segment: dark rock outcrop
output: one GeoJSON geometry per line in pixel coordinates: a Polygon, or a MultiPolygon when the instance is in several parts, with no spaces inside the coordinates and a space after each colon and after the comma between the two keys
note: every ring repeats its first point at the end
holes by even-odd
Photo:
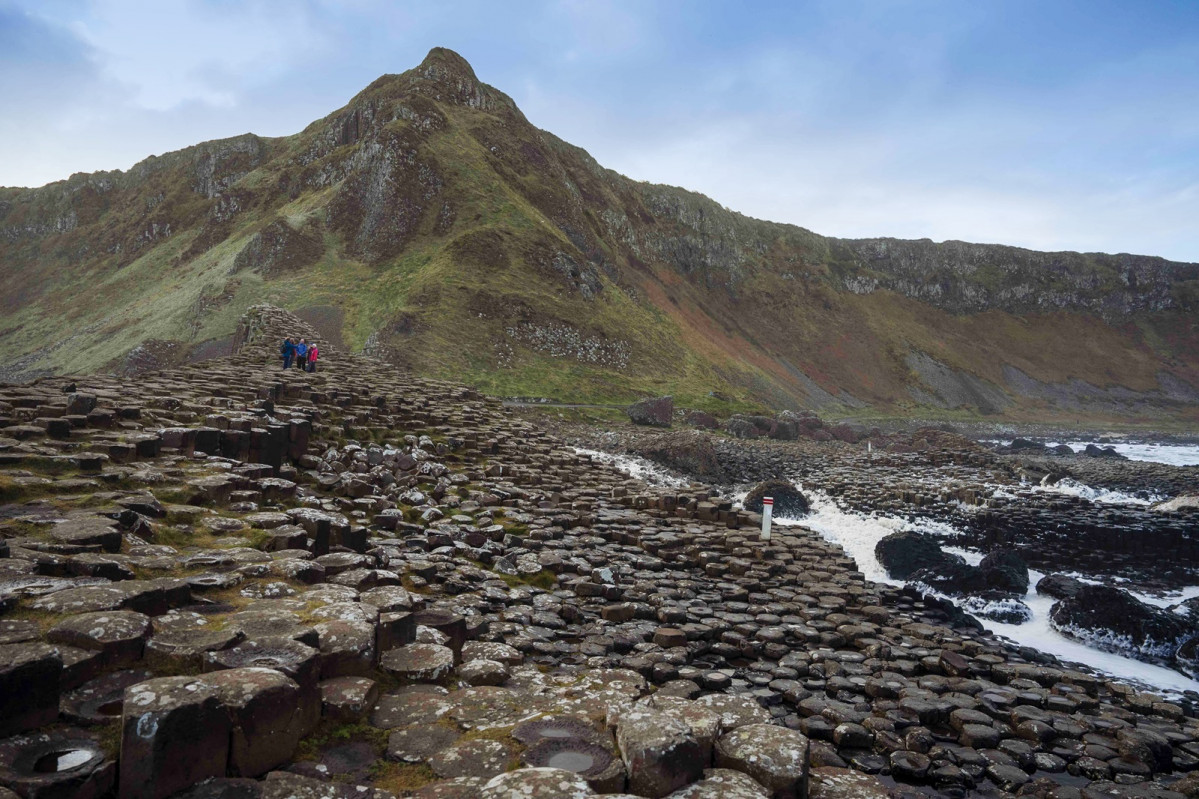
{"type": "Polygon", "coordinates": [[[876,544],[875,555],[891,577],[895,579],[906,580],[921,569],[940,564],[948,558],[934,538],[913,532],[896,532],[885,537],[876,544]]]}
{"type": "Polygon", "coordinates": [[[810,504],[806,497],[791,482],[783,480],[768,480],[755,485],[748,493],[743,503],[745,509],[754,512],[761,513],[763,509],[763,497],[771,497],[774,501],[773,516],[785,518],[797,518],[807,514],[810,509],[810,504]]]}
{"type": "Polygon", "coordinates": [[[626,412],[633,424],[652,426],[667,427],[671,425],[673,414],[673,398],[669,396],[655,398],[647,398],[630,405],[626,412]]]}
{"type": "Polygon", "coordinates": [[[978,565],[987,588],[1022,596],[1027,593],[1029,585],[1029,577],[1027,565],[1021,556],[1012,550],[999,549],[987,554],[978,565]]]}
{"type": "Polygon", "coordinates": [[[1060,599],[1075,597],[1084,587],[1084,583],[1075,578],[1060,574],[1048,574],[1037,583],[1036,588],[1037,593],[1060,599]]]}
{"type": "Polygon", "coordinates": [[[1143,659],[1169,659],[1192,632],[1181,617],[1141,602],[1124,590],[1104,585],[1084,585],[1075,595],[1055,603],[1050,614],[1052,625],[1062,634],[1079,639],[1099,648],[1143,659]]]}
{"type": "Polygon", "coordinates": [[[630,449],[634,453],[675,471],[709,481],[726,479],[726,473],[719,461],[716,450],[708,436],[697,431],[679,431],[657,435],[635,443],[630,449]]]}

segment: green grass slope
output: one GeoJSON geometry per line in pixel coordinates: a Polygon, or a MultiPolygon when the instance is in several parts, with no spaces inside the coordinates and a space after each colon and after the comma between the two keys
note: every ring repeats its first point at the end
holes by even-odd
{"type": "Polygon", "coordinates": [[[1138,417],[1193,419],[1199,396],[1198,266],[1136,256],[1036,252],[955,242],[844,241],[741,216],[684,189],[638,183],[603,168],[585,152],[531,126],[508,96],[480,82],[459,55],[436,48],[418,68],[378,79],[341,109],[293,136],[269,140],[250,135],[208,143],[142,162],[126,172],[80,175],[40,189],[0,189],[0,349],[9,354],[0,377],[143,367],[220,353],[245,307],[265,300],[296,311],[349,350],[370,352],[408,369],[471,383],[491,393],[617,404],[646,394],[673,393],[681,404],[724,412],[764,407],[815,407],[843,414],[997,415],[1011,418],[1138,417]]]}

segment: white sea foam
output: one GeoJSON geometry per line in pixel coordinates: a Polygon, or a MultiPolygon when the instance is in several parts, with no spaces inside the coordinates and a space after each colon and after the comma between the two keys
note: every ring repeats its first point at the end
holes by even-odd
{"type": "MultiPolygon", "coordinates": [[[[1178,695],[1187,690],[1199,690],[1199,683],[1171,669],[1142,662],[1111,652],[1101,650],[1063,636],[1050,626],[1049,615],[1055,599],[1035,593],[1035,585],[1045,574],[1030,569],[1030,588],[1023,600],[1032,614],[1031,621],[1017,625],[983,619],[985,627],[1017,644],[1053,655],[1064,661],[1082,663],[1101,673],[1148,687],[1168,695],[1178,695]]],[[[950,525],[937,521],[855,513],[842,509],[832,497],[818,490],[800,486],[811,503],[811,513],[801,519],[775,518],[778,526],[802,526],[815,531],[827,540],[841,546],[869,581],[901,586],[904,582],[890,578],[873,552],[878,541],[894,532],[906,530],[924,531],[943,536],[948,532],[957,533],[950,525]]],[[[646,460],[575,448],[581,454],[588,454],[642,480],[646,474],[655,479],[679,480],[646,460]]],[[[1150,598],[1143,593],[1136,596],[1163,607],[1199,594],[1198,585],[1171,595],[1150,598]]],[[[983,558],[980,552],[949,546],[945,550],[960,555],[973,565],[983,558]]],[[[745,497],[744,492],[734,499],[739,503],[745,497]]]]}
{"type": "Polygon", "coordinates": [[[1070,478],[1063,478],[1054,484],[1043,486],[1034,486],[1032,490],[1048,493],[1054,493],[1080,497],[1096,503],[1107,504],[1148,506],[1166,499],[1165,495],[1154,493],[1150,493],[1145,497],[1118,491],[1090,486],[1070,478]]]}
{"type": "MultiPolygon", "coordinates": [[[[1183,445],[1146,442],[1072,441],[1064,442],[1076,453],[1083,452],[1090,443],[1103,448],[1109,447],[1131,460],[1161,463],[1178,466],[1188,466],[1199,465],[1199,445],[1183,445]]],[[[1005,446],[1011,445],[1012,439],[993,439],[980,442],[1005,446]]],[[[1047,442],[1047,446],[1053,447],[1059,446],[1061,442],[1047,442]]]]}
{"type": "Polygon", "coordinates": [[[691,481],[676,475],[647,459],[636,456],[618,455],[596,450],[574,447],[577,454],[590,456],[594,460],[613,466],[620,471],[647,484],[672,488],[683,488],[689,485],[691,481]]]}
{"type": "MultiPolygon", "coordinates": [[[[1022,624],[1008,624],[986,619],[981,620],[985,626],[1017,644],[1055,655],[1064,661],[1082,663],[1102,673],[1175,695],[1187,690],[1199,690],[1199,683],[1171,669],[1142,662],[1095,647],[1117,644],[1113,641],[1093,640],[1094,646],[1066,637],[1051,627],[1049,613],[1055,599],[1035,593],[1035,585],[1045,574],[1030,569],[1030,588],[1023,600],[1031,612],[1032,619],[1022,624]]],[[[826,539],[843,547],[868,580],[894,585],[904,584],[887,575],[874,553],[877,542],[890,533],[903,530],[921,530],[940,533],[948,524],[926,520],[909,520],[897,517],[859,514],[843,510],[827,495],[808,489],[804,492],[812,504],[812,514],[800,520],[778,520],[780,525],[801,525],[819,533],[826,539]]],[[[1139,599],[1164,607],[1199,595],[1199,585],[1174,593],[1155,597],[1132,591],[1139,599]]],[[[945,551],[962,556],[970,564],[977,565],[983,557],[979,551],[943,545],[945,551]]],[[[957,603],[961,598],[947,597],[957,603]]]]}
{"type": "Polygon", "coordinates": [[[1131,460],[1161,463],[1178,466],[1186,466],[1199,465],[1199,445],[1179,445],[1152,443],[1139,443],[1071,441],[1066,444],[1077,452],[1083,451],[1087,445],[1093,443],[1101,447],[1110,447],[1131,460]]]}

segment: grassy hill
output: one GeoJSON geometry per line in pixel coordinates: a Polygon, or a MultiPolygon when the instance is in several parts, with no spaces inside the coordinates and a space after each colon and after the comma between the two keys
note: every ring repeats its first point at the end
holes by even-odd
{"type": "Polygon", "coordinates": [[[127,171],[81,175],[37,189],[0,189],[0,350],[8,354],[0,377],[23,379],[46,373],[130,370],[220,353],[246,306],[266,300],[294,311],[348,350],[369,352],[421,373],[468,382],[488,392],[583,402],[624,402],[644,394],[673,393],[681,404],[713,410],[808,407],[844,414],[988,415],[1012,419],[1133,418],[1199,420],[1199,266],[1142,256],[1038,252],[957,242],[830,239],[797,227],[749,219],[687,190],[632,181],[597,164],[586,152],[531,126],[508,96],[480,82],[459,55],[437,48],[414,70],[378,79],[341,109],[292,136],[271,140],[249,134],[147,159],[127,171]]]}

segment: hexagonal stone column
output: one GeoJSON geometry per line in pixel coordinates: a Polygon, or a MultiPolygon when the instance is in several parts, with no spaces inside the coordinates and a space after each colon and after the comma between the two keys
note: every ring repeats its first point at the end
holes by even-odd
{"type": "Polygon", "coordinates": [[[103,611],[74,615],[63,620],[49,630],[46,637],[48,641],[100,652],[103,664],[108,667],[125,667],[135,663],[141,659],[150,629],[150,618],[144,614],[131,611],[103,611]]]}
{"type": "Polygon", "coordinates": [[[0,736],[6,736],[36,728],[53,722],[58,716],[61,674],[63,670],[63,660],[57,649],[42,643],[0,644],[0,736]]]}
{"type": "Polygon", "coordinates": [[[617,731],[617,741],[629,775],[629,792],[654,799],[662,797],[701,778],[705,764],[701,747],[686,723],[661,713],[638,708],[622,714],[617,731]]]}
{"type": "Polygon", "coordinates": [[[189,677],[169,677],[150,680],[126,689],[122,719],[123,729],[119,786],[119,799],[162,799],[208,777],[225,777],[228,760],[231,721],[219,698],[217,689],[200,679],[189,677]]]}
{"type": "Polygon", "coordinates": [[[305,708],[301,707],[299,685],[275,669],[251,667],[214,672],[204,676],[203,681],[214,689],[232,724],[227,773],[233,776],[258,776],[291,759],[302,734],[305,708]]]}
{"type": "Polygon", "coordinates": [[[746,773],[766,788],[774,799],[807,799],[809,739],[799,732],[770,724],[751,724],[739,728],[718,739],[716,750],[716,766],[746,773]]]}

